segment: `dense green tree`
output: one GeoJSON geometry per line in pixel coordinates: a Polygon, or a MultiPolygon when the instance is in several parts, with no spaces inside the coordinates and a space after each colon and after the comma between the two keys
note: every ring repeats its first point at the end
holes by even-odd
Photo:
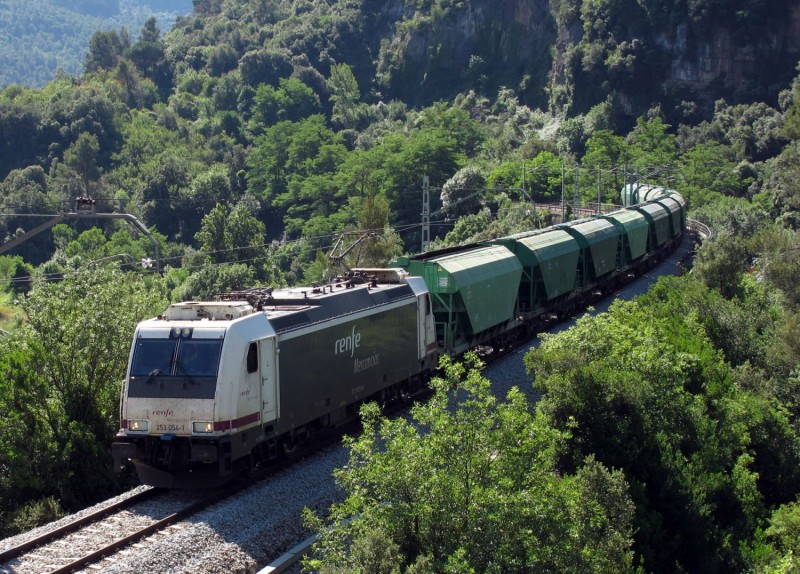
{"type": "Polygon", "coordinates": [[[630,147],[630,154],[633,159],[633,167],[644,170],[643,175],[648,176],[648,171],[655,167],[659,168],[672,165],[677,157],[676,136],[668,130],[672,127],[663,121],[659,114],[649,118],[639,117],[634,128],[627,136],[627,142],[630,147]]]}
{"type": "Polygon", "coordinates": [[[253,105],[251,123],[251,130],[255,133],[262,133],[265,128],[278,122],[286,120],[295,122],[319,112],[321,107],[319,99],[312,89],[296,78],[281,78],[278,89],[269,84],[263,84],[259,85],[253,98],[253,105]]]}
{"type": "Polygon", "coordinates": [[[39,138],[31,137],[39,128],[43,114],[43,110],[32,102],[26,100],[22,88],[12,87],[2,92],[2,113],[0,113],[0,132],[3,136],[0,140],[0,177],[4,177],[14,169],[19,169],[35,164],[47,155],[47,144],[39,138]],[[12,137],[16,134],[27,134],[26,138],[12,137]]]}
{"type": "Polygon", "coordinates": [[[587,140],[586,145],[586,152],[583,156],[582,160],[582,164],[590,167],[595,167],[600,166],[606,168],[611,168],[623,165],[629,162],[631,158],[625,141],[622,137],[615,135],[611,130],[597,130],[592,133],[587,140]]]}
{"type": "Polygon", "coordinates": [[[78,175],[86,195],[90,196],[93,195],[93,182],[100,176],[100,170],[97,164],[99,153],[99,144],[96,136],[86,133],[82,133],[75,142],[68,148],[64,151],[64,163],[75,171],[78,175]]]}
{"type": "Polygon", "coordinates": [[[783,149],[781,153],[769,162],[769,172],[759,197],[754,198],[760,207],[769,211],[775,218],[779,218],[783,225],[793,229],[800,229],[800,218],[797,214],[800,210],[800,143],[793,141],[783,149]]]}
{"type": "Polygon", "coordinates": [[[174,216],[173,210],[176,205],[185,205],[180,202],[181,191],[189,186],[196,167],[186,150],[176,147],[166,150],[151,161],[139,166],[146,168],[139,178],[135,192],[135,198],[143,217],[143,222],[149,226],[154,226],[162,233],[173,239],[179,237],[185,240],[191,239],[182,236],[181,219],[174,216]]]}
{"type": "Polygon", "coordinates": [[[166,98],[171,87],[172,79],[169,65],[166,59],[165,49],[156,17],[150,17],[145,22],[140,32],[139,39],[125,52],[125,56],[133,62],[144,77],[152,80],[158,87],[162,97],[166,98]]]}
{"type": "Polygon", "coordinates": [[[0,469],[0,506],[6,511],[19,510],[28,501],[55,496],[66,509],[76,510],[112,494],[118,489],[109,456],[110,442],[116,429],[120,383],[124,375],[133,329],[138,321],[164,308],[157,281],[129,274],[124,276],[114,267],[98,267],[68,274],[62,281],[38,283],[22,303],[28,320],[18,334],[0,340],[0,409],[3,428],[0,439],[4,463],[0,469]]]}
{"type": "Polygon", "coordinates": [[[131,43],[129,33],[123,28],[118,32],[113,30],[109,31],[98,31],[93,34],[89,43],[89,48],[84,65],[85,72],[97,72],[101,70],[111,70],[118,64],[123,54],[129,49],[131,43]]]}
{"type": "MultiPolygon", "coordinates": [[[[342,160],[345,149],[340,135],[336,134],[327,127],[322,116],[314,115],[299,122],[280,122],[269,128],[255,140],[254,148],[246,160],[250,169],[247,174],[248,188],[251,194],[280,209],[268,216],[266,224],[278,234],[284,225],[283,218],[290,206],[303,207],[294,200],[305,188],[313,194],[308,198],[316,202],[313,186],[309,187],[304,180],[334,172],[342,160]]],[[[332,206],[321,205],[330,215],[332,206]]]]}
{"type": "Polygon", "coordinates": [[[771,515],[769,527],[765,530],[757,533],[757,540],[752,554],[751,563],[752,571],[756,574],[791,573],[800,570],[800,557],[797,552],[800,547],[800,502],[795,502],[780,507],[771,515]]]}
{"type": "Polygon", "coordinates": [[[743,558],[736,546],[748,538],[764,516],[766,504],[776,503],[796,492],[798,476],[796,466],[798,439],[784,413],[773,400],[762,400],[732,384],[732,374],[698,324],[695,314],[639,303],[616,303],[606,315],[581,318],[575,327],[558,335],[549,335],[525,359],[544,395],[539,407],[557,429],[575,428],[566,457],[560,461],[561,468],[574,469],[588,453],[593,453],[602,464],[624,471],[637,509],[635,549],[648,570],[670,572],[683,568],[692,571],[727,571],[742,567],[743,558]],[[774,481],[791,486],[777,494],[774,481]]]}
{"type": "Polygon", "coordinates": [[[500,164],[493,169],[488,178],[489,187],[506,188],[510,194],[517,195],[522,199],[521,191],[523,187],[523,170],[524,172],[524,184],[526,196],[538,202],[550,202],[560,199],[562,194],[562,171],[563,161],[556,155],[549,151],[542,151],[531,159],[523,162],[508,162],[500,164]]]}
{"type": "Polygon", "coordinates": [[[743,195],[753,181],[752,176],[737,169],[733,148],[712,141],[707,143],[701,143],[686,152],[681,159],[681,172],[685,185],[681,187],[681,193],[697,208],[715,199],[720,194],[739,196],[743,195]]]}
{"type": "MultiPolygon", "coordinates": [[[[392,210],[395,221],[404,224],[419,221],[422,196],[422,176],[428,175],[432,189],[438,188],[460,168],[465,160],[453,138],[444,128],[421,128],[407,135],[391,135],[384,138],[372,151],[373,155],[382,157],[384,162],[380,173],[385,177],[383,185],[392,210]]],[[[431,212],[440,208],[438,194],[431,194],[431,212]]],[[[417,238],[410,238],[413,243],[418,244],[417,238]]]]}
{"type": "Polygon", "coordinates": [[[239,60],[239,68],[243,82],[254,87],[264,84],[276,87],[281,79],[288,77],[293,71],[290,55],[285,51],[256,50],[245,53],[239,60]]]}
{"type": "MultiPolygon", "coordinates": [[[[422,109],[418,116],[414,121],[415,125],[421,128],[438,129],[450,134],[454,139],[458,147],[458,151],[468,156],[473,156],[486,138],[479,126],[470,116],[467,110],[457,106],[453,106],[444,102],[436,102],[432,106],[422,109]]],[[[508,102],[509,107],[514,107],[516,102],[508,102]]]]}
{"type": "Polygon", "coordinates": [[[476,213],[480,206],[480,200],[486,185],[485,179],[480,171],[474,166],[466,166],[458,171],[442,185],[441,198],[442,208],[450,219],[456,220],[461,216],[476,213]]]}
{"type": "Polygon", "coordinates": [[[248,261],[263,255],[262,249],[265,242],[265,228],[263,223],[257,220],[243,204],[239,204],[231,209],[224,204],[218,203],[203,219],[201,228],[196,237],[201,249],[211,256],[212,260],[219,263],[225,262],[248,261]]]}
{"type": "Polygon", "coordinates": [[[568,435],[546,426],[541,416],[533,416],[523,394],[514,388],[503,403],[489,393],[490,382],[481,376],[479,363],[473,354],[463,365],[442,359],[443,377],[432,380],[434,395],[429,401],[412,407],[411,422],[403,417],[383,418],[374,403],[361,409],[365,430],[356,438],[346,438],[351,460],[335,474],[347,497],[343,502],[334,504],[325,523],[307,513],[307,519],[320,534],[308,565],[323,571],[374,572],[496,572],[567,571],[574,572],[633,571],[630,546],[632,506],[619,472],[610,472],[591,458],[575,474],[558,474],[554,466],[561,443],[568,435]],[[322,528],[328,522],[336,528],[322,528]]]}
{"type": "Polygon", "coordinates": [[[359,110],[360,92],[357,81],[349,65],[345,64],[338,64],[331,67],[331,73],[328,83],[331,93],[330,99],[333,103],[331,119],[345,128],[356,128],[359,117],[359,110]]]}
{"type": "Polygon", "coordinates": [[[47,119],[41,123],[51,129],[57,130],[58,136],[52,135],[46,131],[42,134],[52,138],[49,149],[52,157],[54,152],[61,152],[74,143],[84,133],[97,137],[99,154],[97,162],[100,167],[105,168],[109,165],[112,154],[119,149],[121,138],[120,130],[122,117],[119,112],[121,103],[110,86],[88,83],[54,82],[44,90],[44,94],[53,99],[47,107],[47,119]]]}
{"type": "Polygon", "coordinates": [[[176,298],[181,301],[198,300],[211,300],[217,293],[246,289],[256,285],[252,268],[244,263],[231,263],[229,264],[220,264],[206,265],[194,271],[175,291],[176,298]]]}

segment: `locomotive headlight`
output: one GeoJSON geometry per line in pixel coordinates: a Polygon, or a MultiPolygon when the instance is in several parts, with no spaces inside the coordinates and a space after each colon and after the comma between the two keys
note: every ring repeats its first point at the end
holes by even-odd
{"type": "Polygon", "coordinates": [[[133,419],[129,419],[128,422],[128,430],[135,432],[147,432],[149,429],[149,423],[147,420],[133,419]]]}
{"type": "Polygon", "coordinates": [[[204,421],[200,422],[193,422],[193,433],[210,433],[214,431],[214,426],[212,422],[207,422],[204,421]]]}

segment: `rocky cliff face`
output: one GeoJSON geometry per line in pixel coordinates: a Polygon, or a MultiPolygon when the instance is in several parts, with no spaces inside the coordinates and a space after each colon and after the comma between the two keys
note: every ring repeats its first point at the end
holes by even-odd
{"type": "Polygon", "coordinates": [[[545,87],[551,63],[550,48],[555,38],[555,25],[546,0],[468,0],[453,3],[447,10],[424,13],[387,6],[383,16],[389,19],[401,15],[391,37],[383,43],[379,56],[378,77],[393,93],[403,93],[411,102],[428,95],[434,100],[459,91],[485,89],[495,93],[499,85],[514,88],[525,100],[538,105],[546,105],[545,87]]]}
{"type": "Polygon", "coordinates": [[[696,35],[693,47],[689,41],[691,32],[687,24],[682,24],[677,27],[671,40],[665,35],[660,37],[671,56],[671,65],[665,81],[667,89],[688,88],[706,97],[713,98],[716,86],[721,86],[724,91],[746,97],[746,94],[761,92],[765,95],[788,86],[782,82],[777,86],[764,86],[762,82],[777,81],[792,73],[800,55],[800,2],[794,2],[786,7],[785,18],[777,19],[762,30],[754,30],[744,38],[734,29],[723,26],[714,26],[708,34],[696,35]]]}
{"type": "Polygon", "coordinates": [[[601,102],[610,101],[623,114],[638,115],[657,102],[674,107],[688,99],[709,110],[716,99],[741,100],[763,99],[776,101],[778,90],[788,88],[800,54],[800,0],[764,2],[758,14],[737,9],[736,2],[717,8],[709,1],[708,13],[690,13],[689,8],[666,8],[656,0],[621,0],[587,5],[581,0],[475,0],[440,2],[417,11],[401,0],[384,3],[379,20],[392,29],[382,41],[377,66],[377,84],[410,102],[432,101],[471,89],[493,95],[501,85],[514,89],[528,105],[582,113],[601,102]]]}

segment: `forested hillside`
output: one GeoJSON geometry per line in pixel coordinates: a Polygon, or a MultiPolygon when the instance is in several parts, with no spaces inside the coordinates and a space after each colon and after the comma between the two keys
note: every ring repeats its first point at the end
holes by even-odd
{"type": "Polygon", "coordinates": [[[100,30],[120,30],[124,28],[133,33],[141,27],[147,18],[155,16],[162,27],[169,30],[177,17],[190,14],[192,6],[191,0],[4,0],[0,5],[0,87],[16,84],[33,87],[41,87],[53,79],[57,72],[78,76],[83,70],[89,40],[94,32],[100,30]]]}
{"type": "MultiPolygon", "coordinates": [[[[465,375],[487,421],[480,440],[498,448],[474,455],[479,480],[464,479],[488,506],[454,504],[448,471],[425,477],[432,489],[405,489],[404,476],[417,480],[428,466],[402,466],[433,456],[426,431],[413,443],[409,430],[370,418],[372,434],[350,445],[358,462],[341,475],[354,498],[332,516],[357,509],[375,528],[345,532],[314,559],[343,571],[367,570],[377,548],[392,552],[389,562],[432,572],[480,569],[487,525],[515,524],[514,534],[500,529],[495,558],[526,572],[522,548],[542,570],[675,572],[790,571],[797,563],[800,468],[800,404],[798,390],[800,298],[800,83],[796,80],[798,2],[630,2],[623,0],[512,1],[194,0],[194,13],[166,33],[153,17],[136,30],[105,29],[90,35],[82,74],[59,77],[41,88],[8,85],[0,94],[0,238],[9,240],[40,224],[43,216],[72,211],[78,196],[90,196],[97,212],[132,214],[148,227],[159,246],[158,261],[151,241],[120,220],[69,220],[0,256],[0,275],[7,283],[6,305],[0,307],[0,390],[0,521],[5,535],[110,495],[128,484],[112,475],[108,445],[117,427],[119,389],[135,321],[161,311],[168,301],[207,298],[217,292],[256,286],[309,284],[332,277],[327,254],[342,232],[376,232],[379,238],[348,254],[348,266],[384,266],[394,255],[420,250],[423,176],[430,178],[433,247],[449,246],[541,227],[553,221],[547,203],[617,203],[625,182],[664,184],[679,191],[689,202],[690,215],[715,231],[696,257],[693,273],[660,285],[650,296],[546,341],[527,361],[545,398],[534,408],[512,395],[510,406],[497,409],[474,373],[450,369],[444,389],[465,375]],[[438,522],[410,533],[405,515],[385,514],[374,476],[389,474],[413,497],[402,509],[424,513],[436,502],[465,514],[443,516],[456,526],[469,514],[474,530],[453,529],[461,538],[437,539],[438,522]],[[396,437],[421,455],[382,458],[376,447],[396,437]],[[513,454],[491,482],[480,470],[501,451],[513,454]],[[554,529],[522,527],[536,517],[554,529]],[[353,542],[362,554],[342,552],[353,542]]],[[[460,423],[424,410],[416,413],[429,428],[463,437],[460,423]]]]}

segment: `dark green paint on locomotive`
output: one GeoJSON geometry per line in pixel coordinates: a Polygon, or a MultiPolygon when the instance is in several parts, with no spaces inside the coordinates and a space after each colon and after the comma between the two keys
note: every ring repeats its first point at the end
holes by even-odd
{"type": "Polygon", "coordinates": [[[297,335],[286,333],[279,337],[277,359],[279,386],[280,411],[278,417],[278,433],[301,425],[367,397],[392,384],[402,381],[419,372],[417,316],[416,298],[411,298],[398,307],[378,309],[373,313],[357,319],[345,319],[335,324],[328,322],[297,335]]]}

